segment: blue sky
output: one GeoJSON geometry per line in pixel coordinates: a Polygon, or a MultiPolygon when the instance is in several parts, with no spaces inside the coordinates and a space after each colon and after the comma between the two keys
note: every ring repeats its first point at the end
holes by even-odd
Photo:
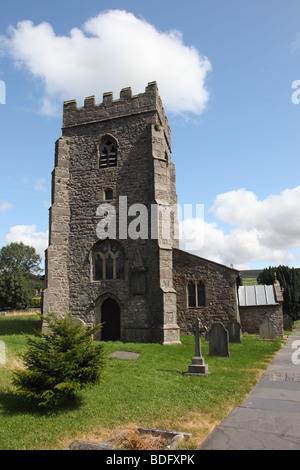
{"type": "MultiPolygon", "coordinates": [[[[1,162],[0,185],[0,247],[14,240],[31,244],[42,254],[47,245],[48,211],[50,204],[51,178],[54,162],[54,143],[61,136],[62,101],[75,98],[81,104],[84,96],[95,94],[97,102],[102,102],[102,93],[113,90],[116,100],[121,89],[131,85],[134,94],[143,92],[148,82],[156,80],[172,131],[172,158],[176,166],[178,204],[204,205],[204,220],[192,219],[183,221],[184,233],[194,233],[197,241],[191,252],[228,265],[243,268],[259,268],[281,264],[300,267],[300,199],[299,170],[300,108],[292,84],[300,78],[300,2],[296,0],[281,1],[277,0],[191,0],[176,2],[170,0],[134,1],[54,0],[49,2],[34,0],[12,0],[2,6],[0,21],[0,81],[6,86],[5,100],[0,90],[0,150],[1,162]]],[[[181,248],[188,249],[183,236],[181,248]]]]}

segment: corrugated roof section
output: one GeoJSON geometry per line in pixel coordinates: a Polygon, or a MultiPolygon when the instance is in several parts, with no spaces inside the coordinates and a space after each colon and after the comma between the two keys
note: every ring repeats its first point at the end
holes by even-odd
{"type": "Polygon", "coordinates": [[[255,306],[274,305],[278,304],[275,293],[274,285],[256,285],[254,286],[240,286],[238,291],[239,299],[239,306],[255,306]]]}

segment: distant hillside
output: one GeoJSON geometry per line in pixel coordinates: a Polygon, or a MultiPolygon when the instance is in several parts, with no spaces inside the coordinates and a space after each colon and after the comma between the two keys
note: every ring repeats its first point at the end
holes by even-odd
{"type": "Polygon", "coordinates": [[[262,269],[254,269],[252,270],[244,270],[240,271],[242,277],[255,277],[257,278],[259,274],[264,270],[262,269]]]}
{"type": "Polygon", "coordinates": [[[243,285],[257,285],[257,278],[259,275],[263,270],[261,269],[254,270],[256,269],[252,270],[244,270],[240,271],[242,282],[243,285]]]}

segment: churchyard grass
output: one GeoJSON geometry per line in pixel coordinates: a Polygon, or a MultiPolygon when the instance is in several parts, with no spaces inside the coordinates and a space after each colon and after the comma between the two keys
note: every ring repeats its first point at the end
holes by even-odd
{"type": "Polygon", "coordinates": [[[244,276],[242,281],[242,285],[247,286],[249,286],[258,285],[257,278],[255,277],[248,277],[244,276]]]}
{"type": "Polygon", "coordinates": [[[0,340],[4,341],[6,348],[6,363],[0,366],[0,450],[53,449],[66,449],[72,440],[79,439],[100,442],[133,424],[148,427],[189,432],[193,434],[189,446],[196,448],[217,423],[226,417],[231,408],[240,404],[257,381],[258,377],[281,346],[282,340],[277,339],[273,342],[261,341],[257,335],[243,335],[241,344],[229,343],[230,357],[209,357],[209,344],[202,339],[202,353],[211,375],[204,377],[182,375],[187,371],[195,350],[194,336],[181,335],[182,344],[167,346],[155,344],[106,342],[107,355],[118,350],[140,353],[139,359],[133,360],[111,358],[103,384],[81,392],[77,402],[49,411],[42,411],[22,398],[12,395],[12,369],[23,366],[17,355],[26,349],[26,338],[24,334],[34,335],[34,330],[39,328],[39,318],[33,315],[0,318],[0,340]]]}

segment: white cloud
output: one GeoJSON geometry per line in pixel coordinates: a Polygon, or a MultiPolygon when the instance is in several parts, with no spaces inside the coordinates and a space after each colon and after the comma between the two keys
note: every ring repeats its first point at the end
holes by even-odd
{"type": "MultiPolygon", "coordinates": [[[[195,247],[198,242],[198,248],[191,251],[198,255],[228,265],[232,264],[239,265],[262,261],[280,264],[290,264],[295,258],[292,249],[300,246],[300,186],[292,189],[287,189],[276,195],[271,195],[260,201],[254,193],[243,189],[231,191],[217,196],[210,211],[214,214],[215,218],[219,223],[224,222],[229,225],[228,234],[215,223],[208,223],[194,219],[182,222],[190,225],[190,232],[196,228],[195,247]]],[[[182,238],[181,245],[183,249],[188,249],[187,240],[182,238]]]]}
{"type": "Polygon", "coordinates": [[[212,65],[207,58],[200,55],[195,47],[185,45],[181,33],[177,31],[160,32],[152,25],[128,12],[119,10],[110,10],[99,14],[85,22],[81,29],[76,27],[71,30],[69,36],[57,36],[51,25],[45,22],[36,26],[30,21],[21,21],[14,27],[10,27],[8,35],[0,37],[0,45],[4,51],[10,55],[17,65],[25,67],[36,78],[42,79],[45,89],[42,106],[43,113],[53,114],[59,99],[59,106],[61,100],[76,99],[81,100],[87,96],[113,90],[118,95],[122,88],[130,86],[135,94],[143,92],[148,82],[156,81],[165,106],[168,111],[178,113],[191,112],[197,114],[202,113],[210,96],[204,84],[212,65]]]}
{"type": "Polygon", "coordinates": [[[26,245],[34,247],[36,251],[41,257],[43,260],[44,256],[44,252],[48,245],[48,232],[36,232],[36,225],[32,225],[28,226],[24,225],[17,225],[12,227],[11,227],[9,232],[5,238],[6,243],[18,242],[22,242],[26,245]]]}
{"type": "Polygon", "coordinates": [[[4,211],[9,210],[13,208],[15,206],[11,203],[5,202],[4,201],[0,201],[0,212],[6,212],[4,211]]]}
{"type": "Polygon", "coordinates": [[[300,46],[300,34],[299,32],[296,36],[296,38],[292,42],[290,48],[290,52],[293,53],[297,52],[299,50],[300,46]]]}
{"type": "Polygon", "coordinates": [[[40,191],[45,192],[47,190],[46,185],[46,180],[45,178],[41,178],[37,180],[34,186],[34,188],[36,191],[40,191]]]}
{"type": "Polygon", "coordinates": [[[271,195],[263,200],[259,200],[256,195],[252,192],[241,189],[218,195],[211,210],[217,219],[227,223],[233,226],[237,226],[246,231],[258,231],[261,242],[274,248],[291,247],[296,246],[300,244],[300,186],[291,189],[287,189],[276,195],[271,195]]]}

